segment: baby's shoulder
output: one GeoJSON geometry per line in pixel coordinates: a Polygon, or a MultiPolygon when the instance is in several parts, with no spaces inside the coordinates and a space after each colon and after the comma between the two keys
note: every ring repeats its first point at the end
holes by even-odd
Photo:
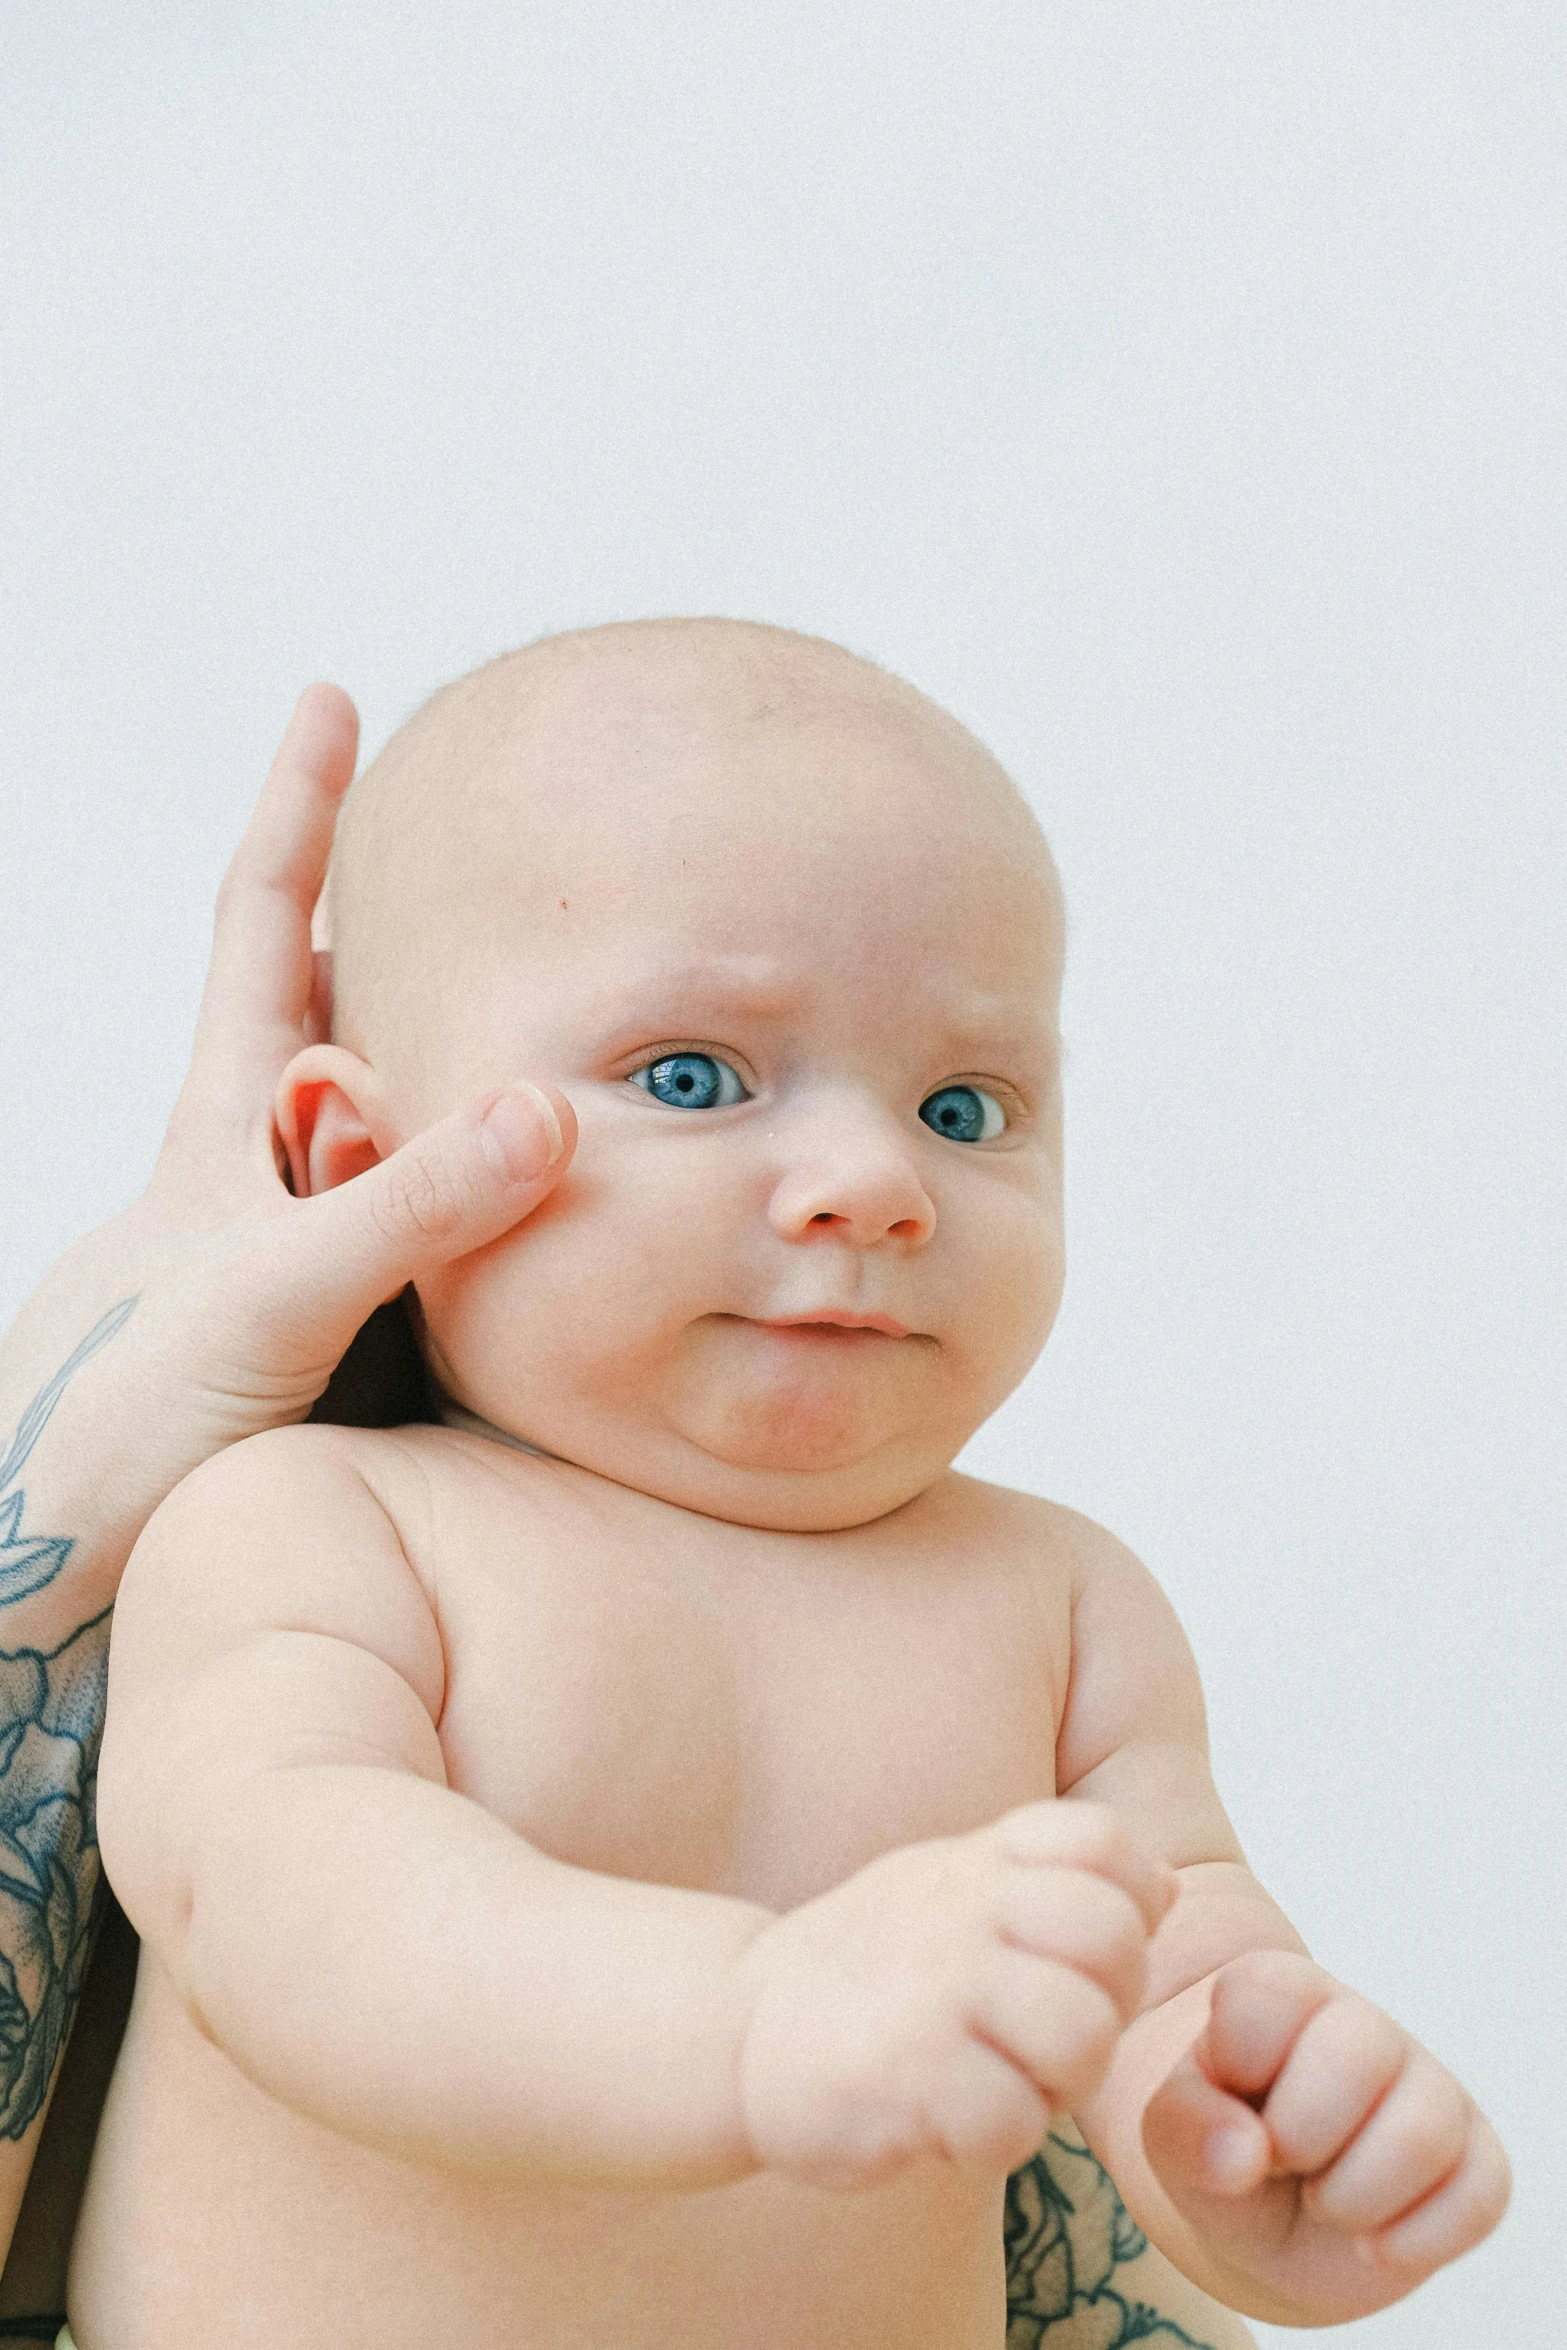
{"type": "Polygon", "coordinates": [[[302,1424],[260,1434],[227,1448],[198,1467],[161,1504],[138,1541],[122,1582],[116,1617],[117,1644],[128,1626],[146,1624],[166,1635],[171,1624],[199,1625],[219,1643],[280,1625],[347,1636],[362,1622],[402,1622],[415,1647],[429,1647],[430,1601],[411,1565],[408,1535],[422,1508],[419,1461],[396,1441],[397,1433],[302,1424]]]}
{"type": "Polygon", "coordinates": [[[296,1522],[311,1511],[330,1513],[370,1494],[391,1519],[407,1507],[423,1477],[417,1449],[400,1441],[404,1432],[304,1423],[262,1432],[225,1448],[194,1469],[162,1504],[151,1523],[158,1529],[216,1520],[225,1524],[269,1524],[274,1511],[287,1510],[296,1522]]]}
{"type": "Polygon", "coordinates": [[[1020,1566],[1032,1565],[1057,1584],[1064,1583],[1074,1596],[1102,1579],[1146,1579],[1147,1571],[1133,1552],[1108,1529],[1075,1509],[1046,1497],[953,1472],[944,1481],[943,1505],[957,1539],[1003,1545],[1020,1566]]]}

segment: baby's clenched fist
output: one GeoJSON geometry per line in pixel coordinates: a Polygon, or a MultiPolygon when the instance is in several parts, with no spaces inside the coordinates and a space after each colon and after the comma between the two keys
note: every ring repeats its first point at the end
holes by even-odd
{"type": "Polygon", "coordinates": [[[1174,1871],[1139,1851],[1105,1808],[1049,1799],[1024,1806],[978,1831],[889,1851],[835,1888],[777,1919],[748,1948],[741,1962],[747,2013],[739,2074],[744,2123],[758,2161],[805,2182],[831,2188],[876,2187],[922,2156],[1007,2172],[1025,2162],[1042,2141],[1052,2109],[1068,2109],[1095,2087],[1143,1994],[1146,1946],[1176,1894],[1174,1871]]]}
{"type": "Polygon", "coordinates": [[[1237,1957],[1215,1976],[1208,2027],[1148,2104],[1142,2121],[1145,2150],[1167,2192],[1234,2276],[1236,2306],[1283,2323],[1337,2323],[1381,2309],[1479,2241],[1497,2223],[1508,2199],[1510,2171],[1495,2133],[1458,2082],[1398,2024],[1301,1954],[1273,1950],[1237,1957]]]}

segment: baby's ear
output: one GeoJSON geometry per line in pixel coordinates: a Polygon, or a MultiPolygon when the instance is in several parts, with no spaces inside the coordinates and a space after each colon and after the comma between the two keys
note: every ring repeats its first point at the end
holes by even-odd
{"type": "Polygon", "coordinates": [[[294,1056],[276,1086],[274,1114],[295,1194],[302,1197],[329,1191],[367,1170],[398,1146],[378,1080],[368,1064],[342,1047],[316,1043],[294,1056]]]}

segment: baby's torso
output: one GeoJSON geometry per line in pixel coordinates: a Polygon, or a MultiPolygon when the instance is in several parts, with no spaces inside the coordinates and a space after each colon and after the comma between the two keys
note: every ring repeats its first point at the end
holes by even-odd
{"type": "MultiPolygon", "coordinates": [[[[1069,1671],[1071,1555],[1051,1506],[952,1476],[894,1516],[846,1534],[780,1536],[693,1517],[576,1471],[444,1429],[344,1435],[392,1519],[438,1620],[448,1671],[440,1734],[449,1781],[553,1857],[609,1874],[795,1907],[894,1845],[964,1831],[1053,1789],[1053,1739],[1069,1671]]],[[[359,2148],[271,2101],[193,2030],[154,1963],[144,1962],[131,2026],[110,2099],[73,2267],[72,2312],[82,2350],[447,2350],[669,2350],[1001,2350],[1005,2332],[1000,2180],[982,2189],[928,2165],[873,2194],[834,2196],[764,2175],[700,2195],[628,2196],[443,2173],[359,2148]]]]}
{"type": "Polygon", "coordinates": [[[517,1458],[442,1432],[429,1479],[428,1527],[402,1530],[437,1604],[449,1675],[440,1733],[450,1781],[553,1856],[609,1874],[735,1895],[779,1909],[795,1906],[894,1844],[969,1828],[1053,1787],[1054,1703],[1066,1686],[1070,1594],[1063,1566],[1058,1605],[1043,1557],[1046,1506],[956,1477],[891,1518],[846,1534],[781,1536],[694,1516],[557,1465],[517,1458]]]}

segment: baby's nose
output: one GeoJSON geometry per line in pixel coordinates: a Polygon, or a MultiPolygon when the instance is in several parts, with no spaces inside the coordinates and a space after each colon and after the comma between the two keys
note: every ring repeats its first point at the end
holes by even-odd
{"type": "Polygon", "coordinates": [[[858,1121],[851,1127],[813,1122],[809,1132],[801,1134],[772,1195],[769,1220],[780,1236],[795,1241],[830,1235],[852,1245],[869,1248],[890,1240],[910,1249],[924,1245],[935,1231],[936,1211],[902,1136],[880,1122],[858,1121]]]}

